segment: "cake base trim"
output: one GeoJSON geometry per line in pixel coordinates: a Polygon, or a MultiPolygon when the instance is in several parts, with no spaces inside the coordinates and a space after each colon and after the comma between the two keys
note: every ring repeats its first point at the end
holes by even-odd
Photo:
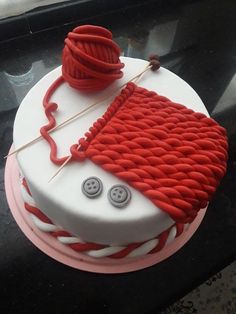
{"type": "Polygon", "coordinates": [[[44,215],[36,205],[24,177],[20,177],[20,181],[21,191],[24,202],[24,206],[37,228],[44,232],[48,233],[62,243],[69,246],[69,247],[77,252],[81,252],[95,258],[107,257],[112,258],[130,258],[142,256],[148,254],[153,254],[159,252],[167,245],[176,239],[180,235],[188,229],[189,224],[176,223],[154,238],[140,243],[132,243],[123,246],[113,245],[104,245],[96,243],[88,243],[79,238],[72,235],[70,233],[54,224],[48,217],[44,215]]]}
{"type": "Polygon", "coordinates": [[[15,157],[11,156],[7,160],[5,171],[5,186],[8,203],[12,214],[19,227],[32,243],[43,252],[57,261],[73,268],[91,272],[112,274],[130,272],[146,268],[163,261],[172,255],[188,242],[200,225],[205,215],[206,209],[201,210],[195,220],[189,227],[187,231],[182,234],[174,241],[157,253],[148,255],[141,257],[129,259],[116,259],[104,258],[96,259],[74,251],[62,244],[53,237],[44,232],[40,231],[34,224],[25,209],[23,200],[21,195],[19,183],[19,172],[17,163],[15,157]]]}

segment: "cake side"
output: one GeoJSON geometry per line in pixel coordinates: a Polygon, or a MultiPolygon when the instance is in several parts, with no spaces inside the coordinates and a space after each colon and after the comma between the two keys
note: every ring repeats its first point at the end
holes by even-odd
{"type": "Polygon", "coordinates": [[[154,254],[159,252],[171,243],[178,237],[183,234],[188,230],[189,224],[174,223],[173,225],[154,237],[146,241],[131,243],[124,245],[103,245],[98,243],[86,242],[82,238],[77,237],[53,223],[36,205],[25,179],[22,175],[20,178],[20,187],[25,209],[37,229],[46,234],[48,234],[57,239],[58,242],[66,246],[68,246],[77,253],[81,253],[94,258],[101,258],[108,257],[114,259],[133,258],[142,257],[148,254],[154,254]]]}

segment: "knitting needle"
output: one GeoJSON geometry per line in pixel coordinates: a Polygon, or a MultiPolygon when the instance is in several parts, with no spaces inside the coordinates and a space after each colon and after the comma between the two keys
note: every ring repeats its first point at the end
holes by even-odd
{"type": "Polygon", "coordinates": [[[71,160],[72,156],[71,154],[58,169],[54,175],[49,179],[48,183],[49,183],[53,180],[54,176],[55,178],[58,173],[59,175],[59,173],[62,169],[62,167],[63,169],[65,165],[71,160]]]}
{"type": "MultiPolygon", "coordinates": [[[[70,155],[60,167],[53,176],[49,179],[48,183],[52,181],[66,165],[72,158],[72,155],[70,155]]],[[[118,88],[120,89],[121,88],[129,82],[138,80],[150,67],[151,69],[151,65],[149,64],[150,65],[146,66],[144,70],[133,78],[126,83],[122,85],[122,86],[118,88]]],[[[79,147],[78,145],[77,150],[79,147]]]]}
{"type": "MultiPolygon", "coordinates": [[[[123,84],[107,96],[101,99],[100,99],[86,108],[79,112],[73,116],[72,116],[50,130],[48,131],[49,133],[53,132],[61,127],[66,125],[71,122],[78,117],[89,110],[93,107],[102,102],[110,98],[115,93],[120,89],[130,82],[138,78],[143,74],[150,68],[153,66],[150,64],[148,64],[143,71],[132,78],[127,82],[123,84]]],[[[41,135],[36,138],[28,142],[22,146],[18,148],[4,157],[5,158],[6,158],[18,152],[19,152],[28,146],[36,142],[41,139],[42,139],[42,136],[41,135]]]]}

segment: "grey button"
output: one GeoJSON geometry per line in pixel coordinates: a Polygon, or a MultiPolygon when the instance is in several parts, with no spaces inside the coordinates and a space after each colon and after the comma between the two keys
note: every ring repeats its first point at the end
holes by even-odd
{"type": "Polygon", "coordinates": [[[126,186],[122,185],[114,185],[108,192],[108,198],[111,204],[116,207],[121,208],[127,205],[129,202],[131,198],[131,193],[129,189],[126,186]]]}
{"type": "Polygon", "coordinates": [[[100,179],[96,177],[88,177],[82,184],[82,191],[86,196],[90,198],[94,198],[100,195],[102,191],[103,187],[102,183],[100,179]]]}

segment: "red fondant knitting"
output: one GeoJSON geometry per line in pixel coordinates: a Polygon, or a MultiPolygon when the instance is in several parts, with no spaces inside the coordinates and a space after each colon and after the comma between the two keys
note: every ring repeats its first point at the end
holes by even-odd
{"type": "MultiPolygon", "coordinates": [[[[147,197],[159,208],[167,213],[177,222],[185,223],[190,222],[196,217],[198,211],[206,206],[217,187],[226,170],[228,144],[225,129],[218,125],[214,120],[174,102],[153,92],[137,86],[133,83],[128,83],[126,87],[108,108],[103,117],[97,120],[85,135],[85,138],[79,139],[79,145],[72,145],[71,152],[74,160],[83,161],[86,157],[101,167],[126,182],[147,197]]],[[[48,133],[46,139],[51,138],[48,133]]],[[[52,160],[57,159],[56,154],[52,160]]],[[[57,164],[63,163],[57,160],[57,164]]]]}
{"type": "Polygon", "coordinates": [[[42,127],[40,130],[41,135],[47,140],[50,146],[51,150],[50,157],[51,159],[54,163],[59,165],[63,163],[66,159],[66,157],[61,158],[57,158],[57,146],[55,142],[51,136],[49,136],[48,131],[52,129],[56,126],[56,121],[53,115],[53,114],[57,109],[57,104],[53,102],[50,102],[50,99],[55,91],[64,81],[63,77],[59,77],[58,79],[53,82],[53,83],[48,89],[43,99],[43,104],[45,112],[45,114],[48,119],[48,124],[42,127]]]}

